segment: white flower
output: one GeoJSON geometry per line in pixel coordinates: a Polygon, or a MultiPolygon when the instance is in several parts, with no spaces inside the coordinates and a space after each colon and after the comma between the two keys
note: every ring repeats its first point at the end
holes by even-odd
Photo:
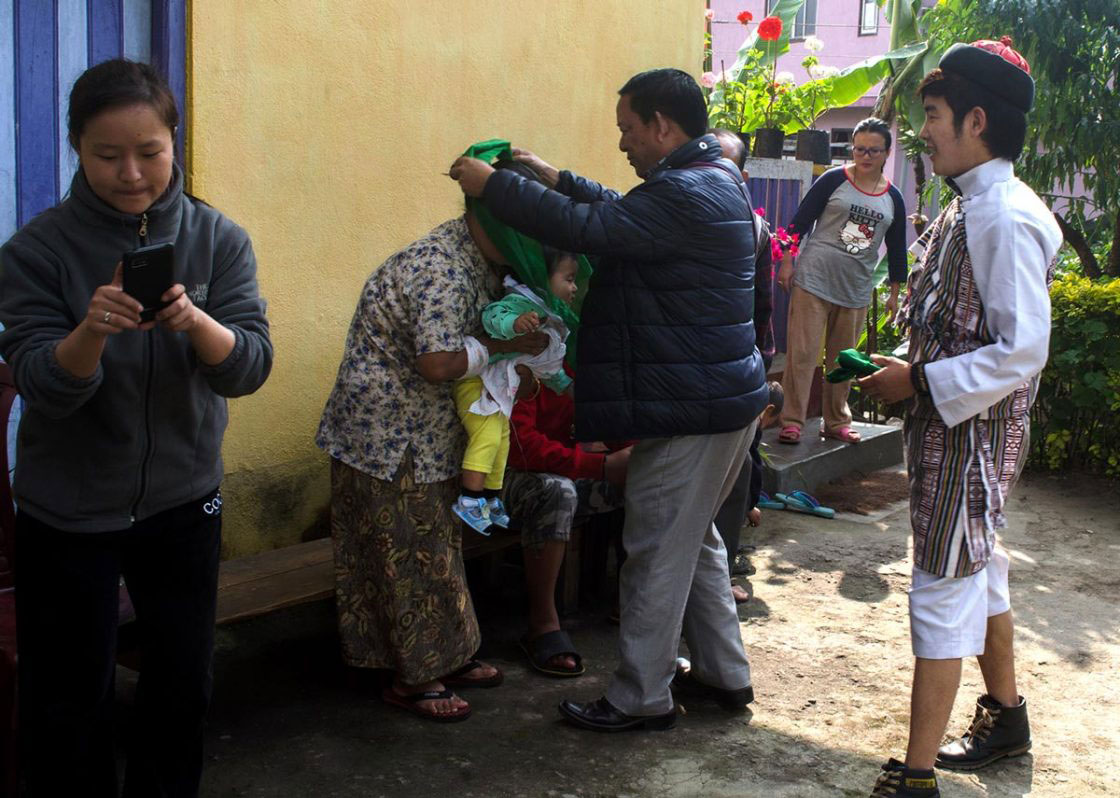
{"type": "Polygon", "coordinates": [[[840,74],[842,70],[838,67],[834,66],[823,66],[824,74],[824,78],[833,77],[840,74]]]}
{"type": "Polygon", "coordinates": [[[811,79],[818,80],[824,77],[828,67],[821,65],[813,65],[808,68],[808,72],[811,79]]]}
{"type": "Polygon", "coordinates": [[[818,52],[824,48],[824,42],[813,34],[805,38],[804,43],[805,49],[811,52],[818,52]]]}
{"type": "Polygon", "coordinates": [[[714,10],[709,8],[705,10],[704,16],[707,21],[712,21],[714,18],[714,10]]]}
{"type": "Polygon", "coordinates": [[[780,84],[792,84],[795,80],[794,76],[791,72],[783,71],[775,74],[774,82],[780,84]]]}
{"type": "Polygon", "coordinates": [[[712,72],[709,71],[702,74],[700,80],[701,85],[706,88],[712,88],[716,82],[716,75],[712,72]]]}

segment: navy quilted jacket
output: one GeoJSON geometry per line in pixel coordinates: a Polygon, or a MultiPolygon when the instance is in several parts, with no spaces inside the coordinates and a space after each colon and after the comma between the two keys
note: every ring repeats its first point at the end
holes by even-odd
{"type": "Polygon", "coordinates": [[[487,182],[483,198],[496,217],[536,239],[562,249],[601,256],[582,307],[575,392],[575,436],[577,440],[631,439],[717,433],[746,427],[759,415],[767,401],[764,366],[756,345],[753,323],[754,267],[754,233],[749,195],[738,171],[722,157],[716,138],[706,135],[686,143],[665,158],[642,183],[624,196],[564,171],[554,192],[504,169],[494,173],[487,182]]]}

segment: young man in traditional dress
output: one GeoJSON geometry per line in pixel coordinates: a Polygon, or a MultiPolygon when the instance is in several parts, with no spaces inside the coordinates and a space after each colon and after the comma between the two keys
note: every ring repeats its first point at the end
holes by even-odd
{"type": "Polygon", "coordinates": [[[905,429],[915,553],[909,610],[915,666],[908,747],[904,763],[891,758],[884,766],[871,796],[902,798],[940,796],[933,767],[972,771],[1002,758],[1024,753],[1032,746],[1024,698],[1018,694],[1013,657],[1013,627],[1008,588],[1008,556],[997,543],[995,531],[1005,525],[1004,504],[1028,454],[1029,411],[1048,352],[1050,325],[1049,283],[1062,236],[1048,207],[1013,174],[1012,162],[1022,150],[1035,87],[1027,63],[1006,38],[953,45],[919,87],[927,117],[919,136],[926,143],[935,173],[946,177],[957,195],[914,246],[919,258],[908,282],[908,297],[900,316],[910,330],[909,361],[874,356],[883,369],[859,383],[868,394],[888,402],[908,401],[905,429]],[[959,686],[962,658],[976,655],[988,691],[978,699],[972,724],[960,739],[939,748],[959,686]]]}

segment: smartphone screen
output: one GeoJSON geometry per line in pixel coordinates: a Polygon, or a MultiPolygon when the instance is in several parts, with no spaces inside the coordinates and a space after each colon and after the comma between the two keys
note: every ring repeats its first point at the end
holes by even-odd
{"type": "Polygon", "coordinates": [[[122,257],[123,267],[123,290],[142,303],[144,309],[141,314],[141,321],[151,321],[157,312],[168,304],[161,301],[161,297],[174,283],[174,246],[170,243],[163,243],[144,247],[124,253],[122,257]]]}

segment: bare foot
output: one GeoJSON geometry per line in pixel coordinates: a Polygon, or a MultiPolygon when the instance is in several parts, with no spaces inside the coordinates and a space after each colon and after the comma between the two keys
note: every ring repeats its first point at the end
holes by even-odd
{"type": "Polygon", "coordinates": [[[747,516],[750,527],[755,527],[759,526],[761,519],[761,511],[758,507],[754,507],[749,511],[747,516]]]}
{"type": "Polygon", "coordinates": [[[748,589],[736,584],[731,584],[731,592],[736,603],[747,603],[753,596],[753,590],[749,590],[749,583],[747,583],[748,589]]]}
{"type": "MultiPolygon", "coordinates": [[[[423,700],[416,702],[416,706],[425,712],[435,715],[450,715],[469,707],[468,703],[458,696],[453,694],[449,699],[439,699],[423,700]]],[[[405,697],[418,693],[444,690],[445,686],[438,679],[420,684],[410,685],[395,679],[391,688],[398,696],[405,697]]]]}

